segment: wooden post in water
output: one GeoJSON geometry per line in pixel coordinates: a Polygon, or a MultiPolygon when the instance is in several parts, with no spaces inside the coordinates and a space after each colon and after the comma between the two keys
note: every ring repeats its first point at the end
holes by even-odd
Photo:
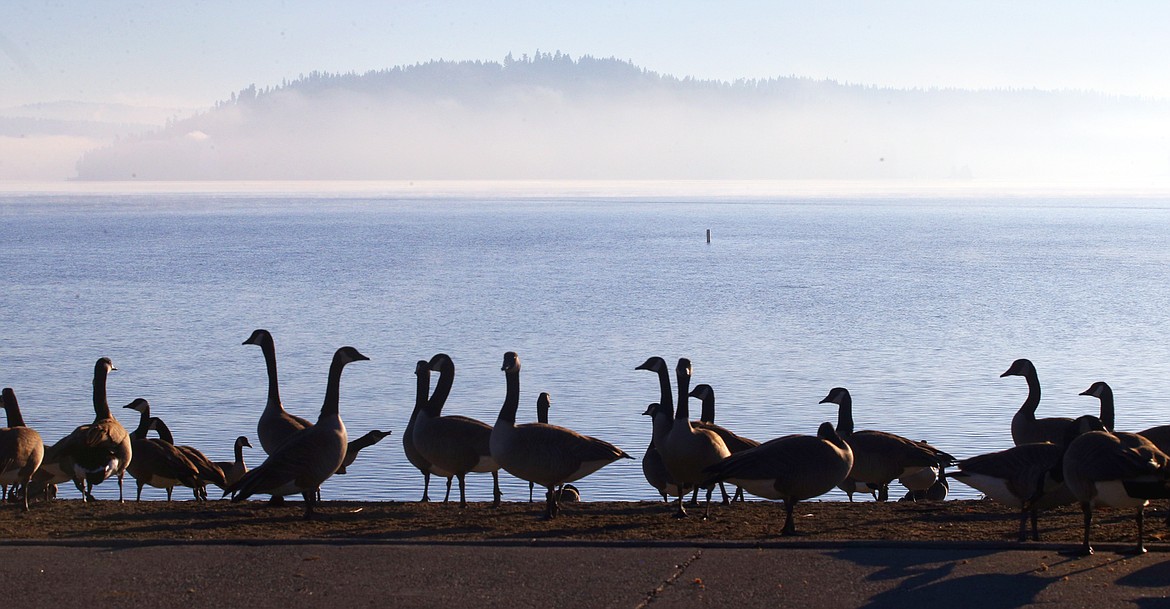
{"type": "Polygon", "coordinates": [[[706,241],[709,245],[711,243],[712,237],[711,233],[711,229],[707,229],[706,232],[706,241]]]}

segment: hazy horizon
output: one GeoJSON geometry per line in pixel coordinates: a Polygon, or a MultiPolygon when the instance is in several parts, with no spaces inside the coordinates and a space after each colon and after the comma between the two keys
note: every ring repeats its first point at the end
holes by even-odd
{"type": "MultiPolygon", "coordinates": [[[[1170,42],[1160,29],[1170,15],[1170,6],[1150,1],[1103,7],[1088,3],[958,3],[943,5],[921,1],[862,3],[649,2],[633,5],[517,2],[406,2],[372,6],[348,1],[320,8],[261,1],[243,6],[217,1],[190,7],[113,2],[99,6],[53,5],[17,0],[10,9],[12,19],[0,25],[0,71],[7,85],[0,92],[0,182],[59,181],[78,177],[76,165],[82,155],[207,111],[249,85],[270,89],[313,72],[358,73],[441,60],[497,62],[542,51],[622,60],[663,75],[723,82],[791,77],[913,92],[933,90],[1095,92],[1107,99],[1170,100],[1170,79],[1165,78],[1162,58],[1170,54],[1170,42]]],[[[1058,178],[1008,154],[1034,154],[1036,162],[1058,163],[1068,143],[1054,140],[1050,151],[1030,152],[1012,140],[1003,144],[1004,161],[992,163],[995,137],[985,149],[981,179],[1037,182],[1116,181],[1170,176],[1170,118],[1162,112],[1110,117],[1098,124],[1082,114],[1072,118],[1093,140],[1074,153],[1067,177],[1058,178]],[[1136,145],[1126,143],[1139,132],[1146,133],[1136,145]],[[1100,165],[1104,175],[1081,174],[1100,165]],[[1096,162],[1083,155],[1099,149],[1096,162]]],[[[873,141],[858,160],[842,149],[822,151],[820,161],[791,153],[785,162],[808,165],[783,176],[797,179],[839,178],[844,174],[813,162],[859,163],[871,157],[888,159],[873,141]]],[[[646,164],[671,153],[646,147],[621,171],[600,171],[597,179],[674,179],[676,174],[646,164]]],[[[574,179],[581,177],[537,168],[527,174],[456,172],[451,179],[574,179]]],[[[775,178],[733,163],[719,171],[717,154],[696,178],[775,178]]],[[[866,136],[846,131],[867,125],[865,116],[843,117],[839,129],[820,117],[809,124],[833,137],[866,136]]],[[[859,171],[846,179],[939,179],[939,171],[899,171],[859,171]]],[[[925,142],[918,150],[902,149],[901,157],[931,163],[948,154],[945,142],[925,142]]],[[[663,109],[648,104],[638,110],[651,119],[662,120],[663,109]]],[[[1041,124],[1063,119],[1058,111],[1036,113],[1041,124]]],[[[720,138],[718,124],[693,138],[720,138]]],[[[751,127],[732,125],[725,135],[755,132],[751,127]]],[[[889,129],[874,136],[891,142],[897,134],[889,129]]],[[[429,166],[410,177],[434,179],[429,166]]],[[[1004,133],[1032,130],[1003,123],[1004,133]]],[[[948,162],[963,177],[962,158],[948,162]]],[[[804,120],[798,116],[766,120],[804,120]]]]}

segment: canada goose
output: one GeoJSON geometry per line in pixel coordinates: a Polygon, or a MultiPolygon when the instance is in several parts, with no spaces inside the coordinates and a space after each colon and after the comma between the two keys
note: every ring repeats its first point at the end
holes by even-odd
{"type": "Polygon", "coordinates": [[[149,401],[139,397],[124,407],[138,411],[140,415],[139,427],[132,436],[145,438],[146,426],[150,421],[153,425],[149,428],[159,431],[161,438],[172,445],[180,453],[196,468],[198,474],[193,485],[184,482],[184,486],[192,488],[194,498],[198,501],[207,501],[206,485],[210,483],[222,488],[226,486],[225,474],[219,466],[212,462],[200,451],[193,446],[175,444],[169,429],[161,419],[151,416],[149,401]]]}
{"type": "Polygon", "coordinates": [[[7,489],[7,485],[23,485],[23,511],[29,511],[29,484],[43,459],[45,450],[40,434],[25,425],[14,391],[10,388],[4,388],[0,394],[0,400],[6,413],[8,427],[0,429],[0,481],[7,489]]]}
{"type": "Polygon", "coordinates": [[[413,436],[414,445],[426,460],[435,468],[452,474],[458,479],[460,487],[460,508],[466,507],[465,488],[465,475],[474,472],[491,472],[493,477],[493,507],[499,507],[502,495],[499,488],[499,466],[492,455],[490,447],[491,427],[485,423],[465,416],[453,415],[442,416],[442,411],[453,383],[455,368],[452,360],[447,354],[441,353],[433,356],[429,363],[430,370],[439,372],[440,376],[434,392],[423,409],[417,415],[413,436]]]}
{"type": "Polygon", "coordinates": [[[430,392],[430,373],[429,362],[425,360],[419,360],[416,364],[415,372],[416,376],[416,400],[409,421],[402,438],[404,451],[410,463],[424,475],[424,492],[421,502],[429,502],[429,483],[432,473],[446,478],[446,493],[443,502],[448,503],[453,475],[447,472],[438,470],[419,452],[414,443],[414,431],[419,412],[427,407],[428,399],[430,392]]]}
{"type": "Polygon", "coordinates": [[[853,453],[849,445],[837,432],[830,422],[820,424],[816,436],[792,435],[777,438],[750,449],[731,456],[706,468],[709,477],[703,484],[724,481],[738,485],[750,493],[768,499],[784,500],[786,517],[782,535],[795,535],[793,510],[797,502],[822,495],[841,483],[853,467],[853,453]]]}
{"type": "MultiPolygon", "coordinates": [[[[690,392],[690,396],[701,400],[702,406],[700,421],[700,427],[711,430],[718,434],[732,454],[758,446],[760,442],[740,436],[729,430],[715,423],[715,395],[712,387],[708,384],[699,384],[690,392]]],[[[744,496],[742,488],[737,488],[735,495],[730,501],[744,501],[744,496]]],[[[727,493],[722,484],[720,486],[723,497],[723,502],[726,506],[729,502],[727,493]]]]}
{"type": "MultiPolygon", "coordinates": [[[[717,433],[701,427],[693,426],[689,418],[688,398],[691,373],[691,361],[681,357],[676,367],[676,376],[679,398],[674,420],[667,436],[656,438],[656,443],[668,470],[675,481],[684,486],[697,485],[707,478],[704,469],[728,457],[731,453],[717,433]]],[[[680,493],[675,518],[687,517],[683,506],[683,495],[680,493]]],[[[709,517],[710,499],[715,485],[707,487],[705,518],[709,517]]]]}
{"type": "Polygon", "coordinates": [[[555,518],[559,511],[558,501],[561,493],[557,487],[578,480],[619,459],[632,457],[610,443],[557,426],[541,423],[515,424],[519,401],[521,364],[516,352],[506,352],[501,366],[506,378],[506,395],[498,417],[490,436],[490,447],[493,458],[504,470],[521,479],[542,485],[547,489],[545,519],[555,518]]]}
{"type": "MultiPolygon", "coordinates": [[[[652,439],[642,460],[642,469],[647,482],[659,492],[665,503],[669,504],[668,495],[674,495],[685,494],[686,490],[673,482],[660,454],[657,450],[652,439]]],[[[663,426],[667,434],[673,419],[673,413],[662,407],[660,403],[651,403],[643,414],[652,417],[652,426],[663,426]]]]}
{"type": "Polygon", "coordinates": [[[274,342],[270,332],[264,329],[256,329],[243,345],[260,345],[266,363],[268,378],[268,395],[266,404],[257,425],[257,435],[265,453],[271,455],[289,436],[312,425],[310,421],[285,411],[280,398],[274,342]]]}
{"type": "MultiPolygon", "coordinates": [[[[147,485],[165,490],[167,494],[167,501],[172,501],[173,487],[180,484],[195,489],[200,485],[198,468],[173,443],[173,437],[161,420],[150,416],[148,401],[139,398],[124,407],[140,412],[139,424],[131,434],[133,448],[135,456],[128,468],[130,475],[135,479],[137,487],[136,501],[140,501],[143,488],[147,485]],[[148,438],[147,434],[152,430],[159,432],[160,438],[148,438]]],[[[196,490],[195,500],[201,499],[196,490]]]]}
{"type": "Polygon", "coordinates": [[[348,442],[345,457],[341,466],[336,473],[343,475],[347,473],[347,467],[353,464],[360,451],[379,442],[387,436],[391,435],[392,431],[383,431],[374,429],[356,439],[348,442]]]}
{"type": "MultiPolygon", "coordinates": [[[[1034,363],[1027,359],[1017,359],[1001,376],[1024,376],[1028,386],[1028,396],[1012,419],[1011,430],[1014,443],[1018,445],[1034,442],[1050,442],[1056,444],[1063,443],[1073,419],[1066,417],[1053,417],[1037,419],[1035,414],[1041,398],[1041,389],[1034,363]]],[[[1111,403],[1107,408],[1103,402],[1100,419],[1110,431],[1113,427],[1114,415],[1111,403]]]]}
{"type": "Polygon", "coordinates": [[[253,494],[289,495],[300,491],[305,501],[304,519],[312,518],[314,505],[321,484],[336,472],[343,462],[348,440],[346,430],[339,413],[340,380],[343,369],[348,363],[370,359],[351,347],[346,345],[335,352],[329,371],[325,398],[317,423],[294,434],[259,466],[249,471],[238,481],[225,489],[224,494],[235,493],[231,501],[243,501],[253,494]]]}
{"type": "Polygon", "coordinates": [[[908,476],[924,469],[953,463],[954,457],[924,442],[916,442],[895,434],[871,430],[853,432],[852,400],[847,388],[836,387],[819,403],[833,403],[838,405],[838,420],[837,431],[849,444],[853,452],[853,468],[841,488],[846,491],[850,488],[857,489],[858,482],[878,490],[877,501],[886,501],[888,497],[888,485],[895,479],[908,476]]]}
{"type": "Polygon", "coordinates": [[[676,495],[686,491],[674,482],[666,468],[656,444],[655,437],[667,435],[673,422],[674,412],[672,390],[667,365],[663,358],[655,356],[649,358],[634,370],[650,370],[658,375],[660,386],[660,397],[659,402],[651,404],[643,414],[652,417],[652,436],[642,461],[643,472],[647,482],[659,492],[665,503],[669,504],[668,495],[676,495]]]}
{"type": "Polygon", "coordinates": [[[243,451],[244,447],[252,448],[249,439],[242,435],[237,437],[233,445],[234,461],[216,461],[215,463],[221,470],[224,474],[225,484],[219,488],[224,489],[239,480],[248,470],[247,466],[244,460],[243,451]]]}
{"type": "Polygon", "coordinates": [[[1064,482],[1062,463],[1067,443],[1063,441],[1059,444],[1045,442],[1023,444],[1004,450],[975,456],[961,461],[957,464],[958,470],[948,476],[982,492],[986,496],[1009,507],[1020,510],[1018,541],[1027,541],[1027,523],[1030,515],[1033,541],[1039,541],[1038,524],[1038,512],[1073,503],[1077,500],[1064,482]]]}
{"type": "Polygon", "coordinates": [[[908,488],[908,492],[898,501],[911,502],[934,501],[944,501],[949,493],[949,485],[945,471],[945,466],[941,465],[937,467],[925,468],[905,478],[899,478],[899,482],[908,488]],[[934,480],[928,484],[928,480],[934,480]]]}
{"type": "Polygon", "coordinates": [[[1098,418],[1086,414],[1073,423],[1083,432],[1070,443],[1064,457],[1063,468],[1065,482],[1081,505],[1084,516],[1084,529],[1083,544],[1078,553],[1085,556],[1094,552],[1089,542],[1093,507],[1106,506],[1121,508],[1136,507],[1137,541],[1134,553],[1145,553],[1143,511],[1149,499],[1170,497],[1170,458],[1146,438],[1138,434],[1106,431],[1098,418]]]}
{"type": "Polygon", "coordinates": [[[85,501],[93,500],[92,487],[113,475],[118,478],[119,502],[123,501],[123,477],[132,457],[132,448],[129,434],[110,412],[106,389],[108,372],[116,370],[109,358],[101,357],[95,364],[93,384],[93,401],[95,416],[94,423],[77,427],[68,435],[46,450],[41,469],[46,471],[45,475],[37,474],[42,484],[51,484],[61,481],[61,475],[72,479],[85,501]]]}

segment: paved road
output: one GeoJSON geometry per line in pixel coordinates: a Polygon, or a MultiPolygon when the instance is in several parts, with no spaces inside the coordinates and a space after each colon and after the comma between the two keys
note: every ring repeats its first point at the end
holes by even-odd
{"type": "Polygon", "coordinates": [[[997,609],[1054,603],[1062,607],[1170,607],[1170,553],[1157,552],[1132,558],[1107,550],[1086,558],[1068,558],[1051,549],[948,548],[923,546],[889,547],[855,544],[776,548],[563,546],[531,547],[490,545],[292,544],[67,546],[4,544],[0,547],[0,581],[6,607],[93,607],[97,606],[290,608],[295,607],[478,607],[516,609],[524,607],[682,607],[719,606],[739,609],[787,607],[927,607],[997,609]]]}

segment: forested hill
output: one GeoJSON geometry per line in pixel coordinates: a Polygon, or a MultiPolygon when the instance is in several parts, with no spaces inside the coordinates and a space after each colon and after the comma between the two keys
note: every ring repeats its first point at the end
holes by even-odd
{"type": "Polygon", "coordinates": [[[924,90],[902,90],[790,77],[727,83],[661,75],[621,60],[569,56],[556,52],[495,62],[437,61],[358,74],[313,73],[278,86],[246,88],[202,115],[172,123],[162,130],[88,153],[78,163],[79,178],[100,180],[373,179],[936,179],[977,177],[997,179],[1134,178],[1170,176],[1170,102],[1111,97],[1085,92],[924,90]]]}

